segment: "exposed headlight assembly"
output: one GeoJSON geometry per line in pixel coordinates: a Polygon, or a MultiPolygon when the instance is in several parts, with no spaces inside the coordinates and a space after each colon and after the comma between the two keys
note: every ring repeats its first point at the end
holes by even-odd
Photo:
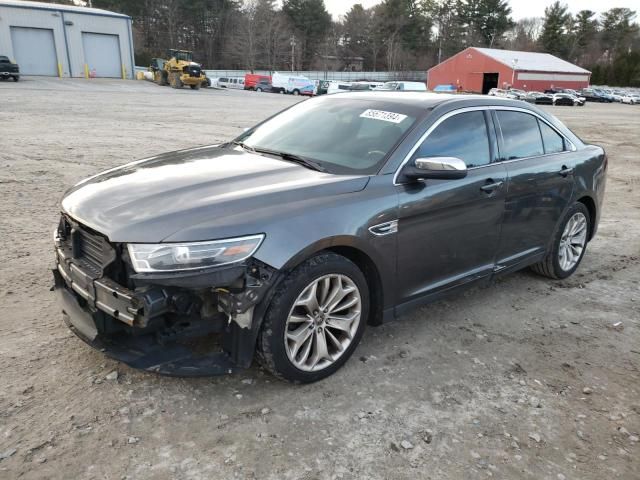
{"type": "Polygon", "coordinates": [[[264,234],[212,241],[180,243],[152,244],[128,244],[127,247],[134,270],[139,273],[166,272],[193,270],[230,264],[242,261],[252,256],[260,246],[264,238],[264,234]]]}

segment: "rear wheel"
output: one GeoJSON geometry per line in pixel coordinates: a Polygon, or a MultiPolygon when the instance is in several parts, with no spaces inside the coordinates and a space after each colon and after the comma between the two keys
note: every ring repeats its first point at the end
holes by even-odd
{"type": "Polygon", "coordinates": [[[257,89],[256,87],[256,91],[260,93],[263,91],[262,88],[258,87],[257,89]]]}
{"type": "Polygon", "coordinates": [[[294,92],[292,92],[294,96],[296,96],[300,95],[300,91],[296,89],[294,90],[292,91],[294,92]]]}
{"type": "Polygon", "coordinates": [[[543,260],[531,267],[538,274],[554,279],[563,279],[572,275],[579,266],[586,251],[591,224],[590,213],[583,203],[576,202],[567,212],[558,226],[552,241],[552,247],[543,260]]]}
{"type": "Polygon", "coordinates": [[[190,85],[190,88],[194,90],[199,90],[201,86],[199,83],[198,84],[192,85],[190,85]]]}
{"type": "Polygon", "coordinates": [[[331,375],[341,367],[352,354],[363,335],[368,316],[369,294],[365,277],[357,266],[347,258],[331,253],[322,253],[311,258],[292,271],[279,287],[267,311],[258,340],[258,357],[262,365],[275,375],[289,381],[305,383],[316,381],[331,375]]]}
{"type": "Polygon", "coordinates": [[[12,77],[14,82],[18,82],[19,80],[19,76],[14,76],[12,77]]]}

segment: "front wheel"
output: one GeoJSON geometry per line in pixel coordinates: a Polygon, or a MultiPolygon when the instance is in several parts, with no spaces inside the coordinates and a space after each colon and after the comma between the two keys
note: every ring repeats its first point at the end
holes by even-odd
{"type": "Polygon", "coordinates": [[[19,80],[19,76],[14,76],[12,77],[14,82],[18,82],[19,80]]]}
{"type": "Polygon", "coordinates": [[[575,272],[582,260],[586,251],[591,225],[590,213],[583,203],[578,202],[569,208],[559,225],[554,235],[551,248],[544,259],[530,268],[539,274],[554,279],[563,279],[569,277],[575,272]]]}
{"type": "Polygon", "coordinates": [[[293,382],[306,383],[317,381],[332,374],[340,368],[352,354],[363,335],[369,312],[369,293],[366,280],[360,269],[347,258],[331,253],[321,253],[309,259],[292,271],[277,290],[266,313],[258,340],[258,357],[261,364],[276,376],[293,382]]]}

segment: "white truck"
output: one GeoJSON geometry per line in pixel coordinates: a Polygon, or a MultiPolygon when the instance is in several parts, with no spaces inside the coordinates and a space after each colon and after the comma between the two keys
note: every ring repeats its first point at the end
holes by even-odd
{"type": "Polygon", "coordinates": [[[272,75],[272,91],[275,92],[297,95],[304,95],[313,96],[315,92],[315,87],[314,82],[307,78],[307,77],[284,73],[279,73],[277,72],[272,75]]]}

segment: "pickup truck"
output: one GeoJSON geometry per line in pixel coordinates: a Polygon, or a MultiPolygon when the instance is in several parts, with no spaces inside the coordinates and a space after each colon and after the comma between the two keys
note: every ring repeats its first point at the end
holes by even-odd
{"type": "Polygon", "coordinates": [[[17,64],[12,62],[7,56],[0,55],[0,79],[5,80],[11,77],[15,82],[19,81],[20,74],[19,73],[19,68],[17,64]]]}

